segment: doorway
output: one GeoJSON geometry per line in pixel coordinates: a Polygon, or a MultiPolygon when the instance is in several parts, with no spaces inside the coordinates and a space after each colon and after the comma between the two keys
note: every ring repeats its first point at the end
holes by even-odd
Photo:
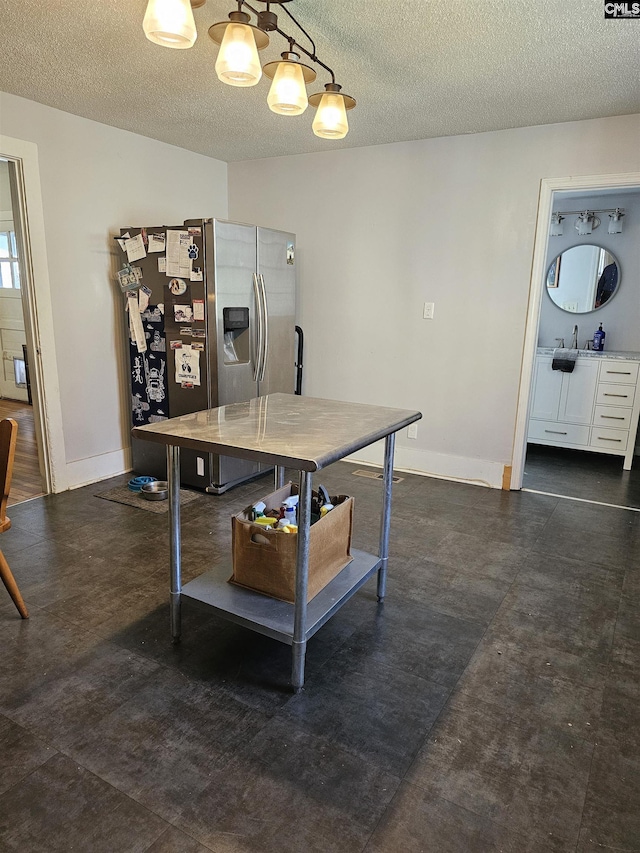
{"type": "Polygon", "coordinates": [[[18,424],[18,434],[9,505],[45,494],[40,463],[43,454],[39,450],[33,408],[33,390],[31,383],[24,304],[25,294],[22,283],[25,279],[25,265],[21,250],[19,213],[20,209],[19,190],[15,163],[0,157],[0,351],[2,355],[0,362],[0,418],[14,418],[18,424]]]}
{"type": "MultiPolygon", "coordinates": [[[[629,322],[628,314],[639,304],[640,264],[638,241],[631,232],[640,228],[640,173],[621,175],[542,180],[541,186],[515,439],[511,487],[568,498],[640,510],[640,461],[637,457],[630,471],[623,470],[623,457],[580,449],[580,442],[589,444],[588,427],[578,428],[578,437],[558,438],[568,430],[565,425],[554,435],[546,436],[540,427],[549,425],[539,421],[541,405],[540,390],[536,377],[544,370],[550,378],[555,347],[571,348],[574,328],[578,326],[577,347],[582,351],[577,364],[586,368],[587,360],[583,353],[601,322],[611,332],[604,352],[640,351],[640,340],[629,328],[640,325],[629,322]],[[578,306],[575,296],[565,294],[567,303],[558,302],[560,291],[551,289],[558,283],[553,278],[566,254],[564,249],[588,243],[609,246],[614,240],[617,252],[624,256],[618,299],[606,305],[578,306]],[[584,236],[575,229],[577,216],[566,216],[563,235],[550,236],[551,213],[556,211],[624,207],[626,203],[630,217],[621,234],[609,237],[608,214],[602,214],[599,231],[584,236]],[[634,307],[625,308],[625,300],[634,307]],[[632,242],[637,247],[630,253],[632,242]]],[[[567,404],[567,383],[579,384],[558,372],[552,375],[559,390],[562,384],[564,399],[541,401],[553,411],[553,406],[567,404]]],[[[580,379],[599,370],[592,356],[589,369],[580,371],[580,379]]],[[[566,419],[579,422],[588,415],[579,414],[566,419]]]]}

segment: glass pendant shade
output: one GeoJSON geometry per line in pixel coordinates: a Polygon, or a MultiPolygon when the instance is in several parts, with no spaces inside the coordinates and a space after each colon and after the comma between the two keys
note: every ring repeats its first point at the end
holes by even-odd
{"type": "Polygon", "coordinates": [[[147,38],[154,43],[176,49],[184,49],[192,47],[197,37],[197,33],[191,3],[187,0],[149,0],[143,23],[143,29],[147,38]]]}
{"type": "Polygon", "coordinates": [[[343,95],[333,92],[326,92],[322,95],[312,127],[314,134],[319,137],[331,139],[340,139],[345,137],[349,130],[343,95]]]}
{"type": "Polygon", "coordinates": [[[305,84],[301,69],[296,63],[280,62],[268,94],[267,102],[270,109],[276,113],[286,115],[298,115],[304,112],[308,106],[308,102],[305,84]]]}
{"type": "Polygon", "coordinates": [[[233,86],[242,87],[247,87],[256,85],[262,77],[262,71],[252,27],[246,24],[231,21],[226,26],[215,67],[218,78],[223,82],[233,86]]]}

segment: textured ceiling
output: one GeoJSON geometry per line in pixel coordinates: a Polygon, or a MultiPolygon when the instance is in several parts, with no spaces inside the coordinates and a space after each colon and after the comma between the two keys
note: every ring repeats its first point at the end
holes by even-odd
{"type": "MultiPolygon", "coordinates": [[[[334,68],[337,81],[359,104],[349,115],[350,134],[340,142],[317,139],[311,131],[312,107],[299,117],[282,117],[271,113],[266,104],[268,81],[264,78],[255,88],[235,89],[218,82],[214,69],[217,48],[207,36],[207,28],[237,6],[230,0],[210,0],[194,13],[200,36],[191,50],[171,50],[151,44],[141,30],[147,0],[3,0],[0,21],[0,89],[73,113],[228,161],[318,151],[640,112],[640,20],[603,20],[603,0],[297,0],[289,7],[315,39],[319,58],[334,68]]],[[[277,57],[287,44],[275,33],[262,55],[264,62],[277,57]]],[[[309,91],[321,90],[328,77],[322,72],[309,91]]],[[[282,29],[294,30],[285,13],[279,12],[282,29]]]]}

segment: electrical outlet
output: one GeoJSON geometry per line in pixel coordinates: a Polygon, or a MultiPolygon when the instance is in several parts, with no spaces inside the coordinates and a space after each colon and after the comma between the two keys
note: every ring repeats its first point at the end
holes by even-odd
{"type": "Polygon", "coordinates": [[[417,439],[418,427],[417,423],[414,423],[408,426],[408,438],[411,439],[417,439]]]}
{"type": "Polygon", "coordinates": [[[434,307],[435,307],[433,302],[425,302],[423,309],[423,319],[434,319],[434,307]]]}

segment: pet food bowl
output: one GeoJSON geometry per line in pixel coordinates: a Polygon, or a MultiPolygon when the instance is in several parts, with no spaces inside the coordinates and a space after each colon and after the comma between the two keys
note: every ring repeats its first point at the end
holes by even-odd
{"type": "Polygon", "coordinates": [[[165,500],[168,496],[168,483],[165,481],[155,481],[142,485],[140,493],[146,500],[165,500]]]}

